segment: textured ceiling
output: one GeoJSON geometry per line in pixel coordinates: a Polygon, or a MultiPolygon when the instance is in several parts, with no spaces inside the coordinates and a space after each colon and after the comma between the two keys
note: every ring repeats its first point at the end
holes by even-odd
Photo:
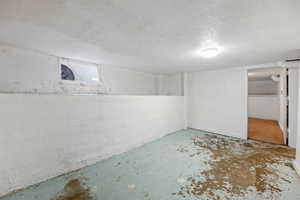
{"type": "Polygon", "coordinates": [[[33,49],[60,56],[136,69],[142,71],[165,72],[194,71],[202,69],[232,67],[273,62],[294,57],[300,50],[300,0],[250,0],[246,1],[236,0],[165,0],[161,1],[139,0],[0,0],[0,42],[26,48],[33,49]],[[205,59],[200,57],[195,53],[208,39],[216,42],[224,48],[223,52],[217,57],[212,59],[205,59]]]}

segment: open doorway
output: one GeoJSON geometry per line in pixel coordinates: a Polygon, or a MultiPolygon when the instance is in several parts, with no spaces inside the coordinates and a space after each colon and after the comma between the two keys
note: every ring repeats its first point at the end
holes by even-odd
{"type": "Polygon", "coordinates": [[[248,138],[265,142],[284,145],[287,144],[287,108],[286,98],[287,96],[287,84],[286,69],[279,67],[272,68],[268,68],[254,69],[248,70],[248,138]]]}
{"type": "Polygon", "coordinates": [[[297,124],[298,118],[298,96],[299,74],[299,69],[297,64],[291,64],[287,61],[284,65],[285,67],[259,68],[251,69],[248,70],[248,138],[265,142],[286,145],[296,148],[296,145],[298,128],[297,124]]]}

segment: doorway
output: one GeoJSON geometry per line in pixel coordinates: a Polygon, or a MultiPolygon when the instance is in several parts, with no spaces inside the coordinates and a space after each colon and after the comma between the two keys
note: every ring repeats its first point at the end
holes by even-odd
{"type": "Polygon", "coordinates": [[[266,68],[252,69],[248,70],[248,138],[261,141],[270,143],[283,145],[287,144],[287,126],[288,122],[287,105],[287,72],[285,68],[279,67],[274,67],[272,68],[266,68]]]}
{"type": "Polygon", "coordinates": [[[248,70],[248,138],[251,139],[258,140],[270,143],[281,144],[296,148],[296,145],[298,128],[297,124],[298,120],[298,99],[299,93],[298,89],[299,83],[299,68],[297,63],[290,63],[287,61],[284,65],[286,67],[280,67],[258,68],[248,70]]]}

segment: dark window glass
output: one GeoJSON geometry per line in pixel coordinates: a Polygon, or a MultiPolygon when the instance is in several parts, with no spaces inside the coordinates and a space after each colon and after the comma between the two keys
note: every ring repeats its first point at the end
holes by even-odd
{"type": "Polygon", "coordinates": [[[63,64],[61,64],[61,79],[64,80],[75,80],[75,77],[73,71],[67,66],[63,64]]]}

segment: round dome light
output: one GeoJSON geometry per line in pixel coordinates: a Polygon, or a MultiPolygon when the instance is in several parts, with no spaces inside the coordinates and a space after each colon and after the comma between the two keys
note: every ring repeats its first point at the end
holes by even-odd
{"type": "Polygon", "coordinates": [[[199,52],[200,56],[202,56],[204,58],[212,58],[217,56],[220,52],[220,48],[216,47],[208,47],[210,48],[205,48],[200,50],[199,52]]]}

